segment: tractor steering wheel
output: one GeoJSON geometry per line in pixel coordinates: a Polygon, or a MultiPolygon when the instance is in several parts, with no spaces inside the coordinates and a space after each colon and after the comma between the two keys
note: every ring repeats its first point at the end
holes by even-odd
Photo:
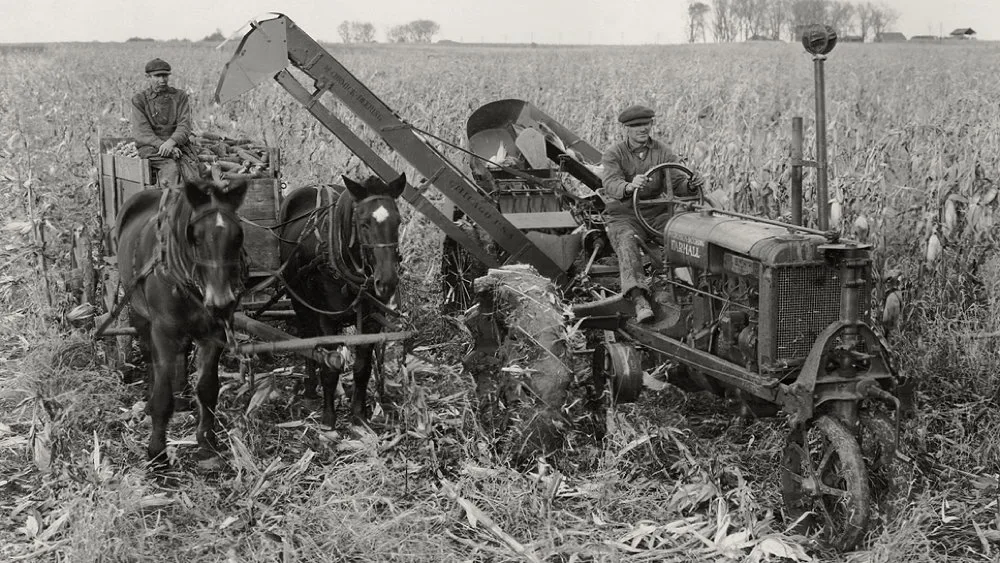
{"type": "MultiPolygon", "coordinates": [[[[668,192],[668,196],[645,200],[640,200],[639,195],[639,189],[632,192],[632,206],[633,214],[648,236],[659,237],[661,234],[651,227],[640,211],[640,204],[673,203],[679,201],[689,201],[695,199],[695,197],[681,198],[676,197],[673,193],[673,186],[668,184],[669,178],[665,177],[664,182],[668,192]]],[[[644,173],[649,176],[655,173],[665,169],[677,170],[683,173],[687,176],[688,182],[692,179],[694,175],[693,171],[680,163],[669,162],[654,166],[644,173]]],[[[696,199],[700,200],[702,196],[700,189],[696,199]]]]}

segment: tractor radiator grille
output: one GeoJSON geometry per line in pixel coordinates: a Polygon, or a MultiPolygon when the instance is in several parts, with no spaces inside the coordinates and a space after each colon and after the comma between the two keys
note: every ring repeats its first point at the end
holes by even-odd
{"type": "MultiPolygon", "coordinates": [[[[775,271],[775,280],[777,285],[776,348],[775,360],[792,360],[805,358],[822,330],[839,318],[841,294],[840,271],[826,266],[813,266],[780,268],[775,271]]],[[[859,300],[859,317],[867,320],[871,290],[870,275],[865,274],[865,284],[859,300]]]]}

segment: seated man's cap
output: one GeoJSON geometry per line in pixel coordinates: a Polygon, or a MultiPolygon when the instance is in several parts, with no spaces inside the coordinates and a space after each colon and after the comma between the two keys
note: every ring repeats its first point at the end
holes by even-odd
{"type": "Polygon", "coordinates": [[[159,58],[154,58],[145,65],[145,70],[146,74],[161,73],[170,73],[171,69],[170,65],[166,62],[159,58]]]}
{"type": "Polygon", "coordinates": [[[655,114],[654,110],[648,107],[641,105],[632,105],[621,112],[618,119],[621,123],[627,126],[636,126],[650,123],[655,114]]]}

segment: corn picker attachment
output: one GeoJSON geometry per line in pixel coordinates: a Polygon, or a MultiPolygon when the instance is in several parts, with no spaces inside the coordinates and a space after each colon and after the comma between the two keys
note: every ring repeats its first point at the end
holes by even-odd
{"type": "Polygon", "coordinates": [[[286,16],[278,14],[274,18],[251,22],[251,30],[244,36],[233,58],[226,66],[214,96],[219,103],[231,100],[272,77],[380,177],[387,182],[397,177],[398,173],[328,109],[320,100],[329,91],[427,179],[420,187],[406,186],[403,197],[478,260],[492,267],[499,265],[497,258],[488,253],[423,196],[421,192],[426,185],[433,185],[503,247],[511,261],[532,263],[541,273],[563,284],[567,273],[484,198],[475,185],[465,174],[417,134],[413,126],[405,122],[318,43],[286,16]],[[291,64],[315,81],[311,89],[307,89],[286,69],[291,64]]]}

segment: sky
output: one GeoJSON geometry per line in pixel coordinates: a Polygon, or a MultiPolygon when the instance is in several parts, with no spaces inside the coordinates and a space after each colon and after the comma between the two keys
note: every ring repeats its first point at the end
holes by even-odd
{"type": "MultiPolygon", "coordinates": [[[[121,41],[136,36],[157,39],[201,39],[219,29],[228,37],[250,20],[277,10],[287,15],[317,40],[338,41],[337,26],[344,20],[371,22],[377,27],[376,39],[383,42],[388,28],[417,19],[430,19],[441,25],[437,39],[471,42],[512,43],[599,44],[683,43],[687,0],[285,0],[0,0],[0,43],[83,41],[121,41]]],[[[907,35],[948,33],[958,27],[972,27],[981,40],[1000,40],[1000,0],[881,0],[901,15],[894,29],[907,35]]]]}

